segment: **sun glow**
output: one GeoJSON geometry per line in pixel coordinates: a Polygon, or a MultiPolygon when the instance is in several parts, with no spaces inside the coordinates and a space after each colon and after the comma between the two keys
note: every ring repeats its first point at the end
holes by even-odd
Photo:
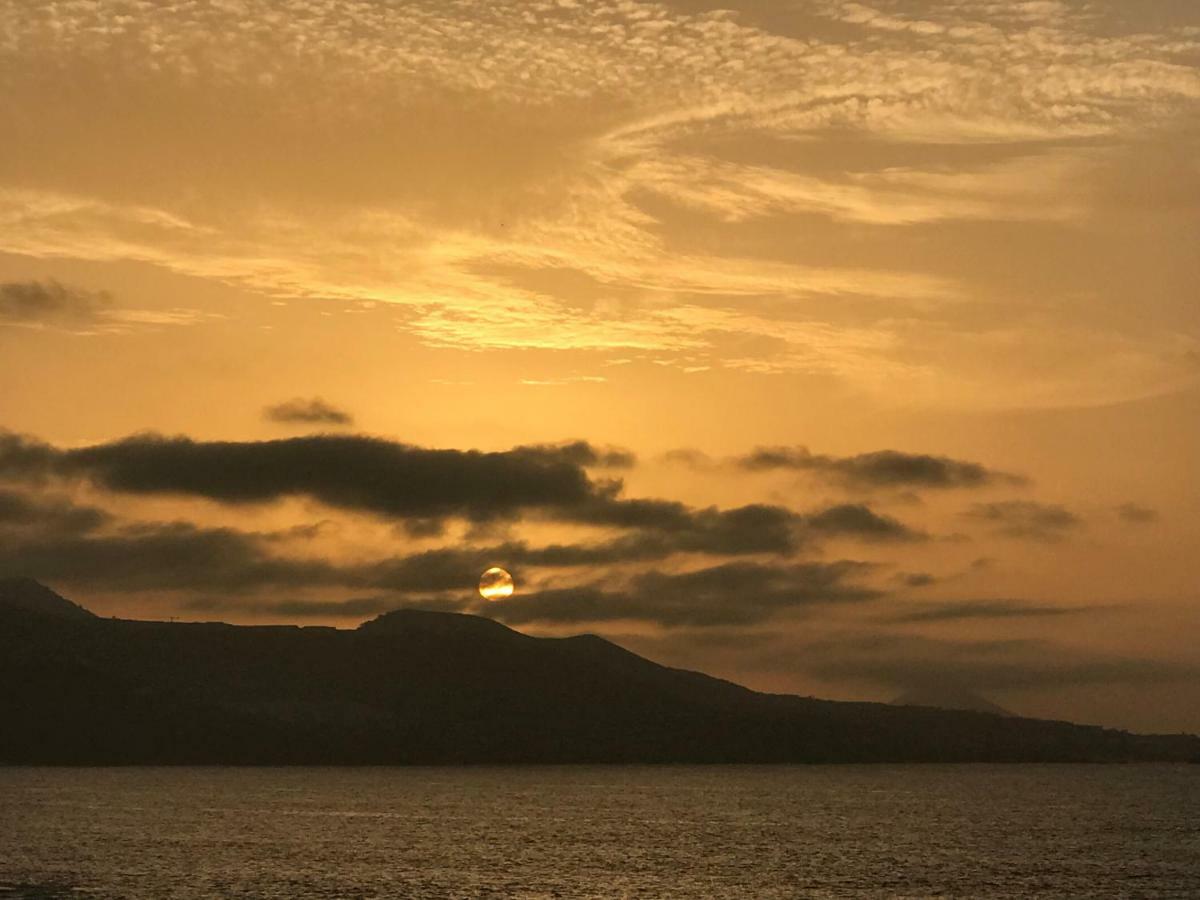
{"type": "Polygon", "coordinates": [[[512,576],[504,569],[497,567],[492,567],[485,571],[481,576],[478,589],[481,596],[488,601],[502,600],[511,596],[514,591],[514,582],[512,576]]]}

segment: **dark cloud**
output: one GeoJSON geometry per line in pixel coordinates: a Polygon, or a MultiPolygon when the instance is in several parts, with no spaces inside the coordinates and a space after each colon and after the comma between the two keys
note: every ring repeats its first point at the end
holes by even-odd
{"type": "Polygon", "coordinates": [[[634,620],[666,626],[707,627],[748,624],[765,621],[787,611],[831,603],[859,602],[879,597],[879,592],[855,583],[853,579],[871,569],[868,564],[848,561],[777,566],[740,561],[683,573],[648,572],[636,576],[620,588],[601,583],[577,588],[548,590],[520,594],[487,606],[486,614],[510,624],[540,623],[577,623],[634,620]]]}
{"type": "Polygon", "coordinates": [[[0,479],[16,480],[40,483],[52,474],[58,451],[51,446],[31,438],[0,429],[0,479]]]}
{"type": "Polygon", "coordinates": [[[88,506],[77,506],[65,498],[38,496],[0,488],[0,531],[17,531],[21,533],[82,534],[99,528],[111,519],[103,510],[88,506]]]}
{"type": "Polygon", "coordinates": [[[362,562],[340,562],[327,559],[277,555],[279,541],[310,536],[311,526],[283,532],[260,533],[224,528],[205,528],[183,522],[132,524],[98,533],[40,532],[25,530],[0,542],[0,576],[27,576],[54,582],[65,582],[127,593],[155,589],[201,592],[219,589],[236,595],[268,588],[329,588],[390,591],[414,595],[450,591],[473,598],[479,573],[497,560],[507,560],[504,554],[537,556],[522,545],[493,548],[444,548],[405,556],[362,562]]]}
{"type": "Polygon", "coordinates": [[[989,469],[980,464],[946,457],[886,450],[846,457],[813,454],[805,447],[759,448],[736,461],[739,466],[750,471],[776,470],[780,469],[816,472],[853,488],[977,488],[997,484],[1024,484],[1025,478],[989,469]]]}
{"type": "Polygon", "coordinates": [[[808,516],[805,521],[809,528],[824,534],[850,536],[866,540],[883,541],[914,541],[927,539],[927,535],[913,530],[896,519],[876,513],[866,506],[859,504],[846,504],[832,507],[808,516]]]}
{"type": "Polygon", "coordinates": [[[1067,607],[1038,604],[1019,600],[1001,599],[979,600],[924,604],[908,608],[884,619],[892,623],[926,623],[986,619],[1061,617],[1101,611],[1105,607],[1089,606],[1067,607]]]}
{"type": "Polygon", "coordinates": [[[657,532],[670,536],[671,545],[678,551],[725,554],[774,553],[787,554],[796,552],[816,537],[844,536],[870,541],[923,541],[927,536],[890,517],[878,514],[865,505],[843,504],[804,514],[774,505],[754,504],[728,510],[709,508],[697,510],[673,501],[600,497],[571,511],[569,518],[591,524],[657,532]]]}
{"type": "Polygon", "coordinates": [[[924,572],[903,572],[897,574],[893,577],[893,581],[905,587],[912,588],[919,588],[928,587],[938,583],[940,579],[932,574],[924,572]]]}
{"type": "Polygon", "coordinates": [[[729,510],[704,509],[696,512],[689,527],[673,535],[679,550],[722,555],[749,553],[769,553],[788,554],[798,550],[802,541],[797,530],[803,519],[791,511],[781,507],[755,504],[729,510]]]}
{"type": "MultiPolygon", "coordinates": [[[[594,546],[555,545],[535,548],[516,542],[481,548],[443,548],[391,559],[341,564],[324,559],[276,556],[278,535],[241,532],[226,528],[203,528],[187,523],[148,523],[89,533],[24,534],[0,543],[0,577],[22,575],[49,581],[124,592],[169,590],[201,595],[190,608],[228,609],[313,617],[365,615],[401,606],[440,604],[439,608],[467,609],[481,604],[475,593],[479,572],[496,563],[512,566],[520,584],[524,567],[603,566],[674,553],[673,543],[649,544],[632,535],[594,546]],[[388,596],[354,606],[320,600],[260,601],[251,595],[266,590],[342,590],[387,592],[388,596]],[[203,598],[215,590],[225,595],[221,601],[203,598]]],[[[762,622],[784,611],[818,604],[869,600],[880,593],[855,582],[873,567],[866,563],[846,562],[782,565],[736,562],[683,573],[643,572],[618,582],[614,576],[573,589],[522,592],[508,600],[486,606],[487,613],[510,623],[606,621],[632,619],[664,625],[713,626],[762,622]]]]}
{"type": "Polygon", "coordinates": [[[66,323],[80,323],[89,321],[106,310],[110,303],[110,297],[105,293],[88,291],[51,280],[0,283],[0,322],[31,323],[45,322],[66,323]]]}
{"type": "Polygon", "coordinates": [[[536,547],[521,541],[509,541],[480,548],[432,550],[406,559],[406,564],[419,559],[426,565],[436,560],[444,560],[449,568],[464,567],[471,572],[493,565],[502,565],[517,574],[523,567],[544,568],[568,568],[618,565],[635,562],[662,560],[675,554],[692,553],[713,556],[730,556],[764,554],[787,555],[801,549],[805,537],[802,531],[804,517],[779,507],[752,505],[725,511],[710,509],[692,511],[682,506],[678,519],[651,516],[647,523],[652,527],[633,528],[632,532],[609,540],[588,544],[553,544],[536,547]]]}
{"type": "Polygon", "coordinates": [[[993,525],[997,533],[1009,537],[1047,541],[1062,540],[1068,533],[1081,527],[1083,523],[1079,517],[1062,506],[1031,501],[1004,501],[994,503],[976,504],[962,514],[966,517],[993,525]]]}
{"type": "MultiPolygon", "coordinates": [[[[532,545],[520,541],[442,548],[384,559],[352,562],[279,554],[284,545],[317,537],[321,525],[264,533],[202,527],[184,522],[118,525],[101,511],[31,500],[32,494],[6,489],[0,495],[0,520],[14,523],[0,551],[0,574],[18,574],[118,591],[171,590],[245,595],[270,588],[388,592],[398,597],[474,596],[478,574],[491,565],[505,565],[528,585],[538,580],[526,570],[569,568],[603,570],[685,554],[722,557],[749,555],[791,556],[821,539],[837,535],[869,540],[914,540],[922,535],[861,505],[840,505],[802,515],[780,506],[752,504],[732,509],[694,508],[666,499],[621,499],[619,481],[591,481],[584,466],[623,463],[621,453],[576,443],[519,447],[503,453],[424,449],[374,438],[322,435],[262,442],[202,442],[147,434],[76,449],[61,449],[27,438],[0,433],[0,475],[26,483],[83,479],[108,490],[138,494],[183,494],[236,504],[304,495],[328,505],[399,520],[397,532],[435,537],[448,516],[464,516],[476,522],[528,514],[616,529],[625,533],[595,543],[532,545]],[[57,522],[54,528],[32,529],[33,520],[57,522]]],[[[864,567],[847,564],[776,565],[733,563],[684,574],[643,573],[621,580],[615,575],[568,593],[572,603],[557,604],[555,592],[521,593],[503,615],[566,620],[593,605],[592,616],[694,625],[761,621],[779,610],[812,603],[869,598],[878,592],[844,582],[864,567]]]]}
{"type": "Polygon", "coordinates": [[[610,446],[597,447],[585,441],[570,441],[556,444],[527,445],[519,449],[544,452],[549,455],[564,459],[582,467],[629,469],[635,466],[637,461],[635,454],[627,449],[610,446]]]}
{"type": "Polygon", "coordinates": [[[351,414],[332,405],[320,398],[304,399],[297,398],[268,407],[263,412],[264,418],[270,421],[285,424],[348,426],[353,424],[353,418],[351,414]]]}
{"type": "Polygon", "coordinates": [[[620,450],[598,449],[584,442],[519,447],[503,452],[432,450],[370,437],[318,435],[262,442],[204,442],[149,434],[82,448],[62,450],[29,438],[0,432],[0,477],[34,480],[51,477],[84,478],[109,490],[131,493],[192,495],[231,504],[271,501],[291,496],[306,496],[331,506],[402,520],[412,537],[440,535],[446,517],[460,516],[481,522],[535,512],[554,519],[645,533],[646,549],[637,553],[632,546],[610,545],[605,552],[648,559],[678,551],[727,555],[763,553],[791,554],[816,538],[842,535],[872,541],[920,540],[926,536],[861,504],[840,505],[803,515],[778,506],[757,503],[724,511],[713,507],[696,509],[672,500],[620,498],[621,481],[590,479],[586,467],[632,464],[632,456],[620,450]]]}
{"type": "Polygon", "coordinates": [[[1156,510],[1133,503],[1126,503],[1117,507],[1115,511],[1117,515],[1122,521],[1130,524],[1141,525],[1150,524],[1158,521],[1160,517],[1156,510]]]}
{"type": "Polygon", "coordinates": [[[78,476],[110,490],[129,493],[190,495],[228,503],[262,502],[293,496],[307,496],[331,506],[389,517],[435,519],[455,514],[478,519],[514,515],[531,508],[571,508],[593,502],[602,494],[578,462],[580,448],[520,447],[504,452],[433,450],[370,437],[318,435],[262,442],[204,442],[146,434],[77,449],[61,450],[26,438],[0,434],[0,477],[78,476]]]}
{"type": "Polygon", "coordinates": [[[446,523],[443,519],[427,518],[425,519],[408,519],[400,526],[409,537],[420,539],[440,537],[445,533],[446,523]]]}
{"type": "Polygon", "coordinates": [[[146,433],[108,443],[66,450],[8,432],[0,432],[0,478],[43,479],[52,476],[85,478],[109,490],[130,493],[192,495],[227,503],[260,502],[305,495],[328,505],[392,518],[424,520],[414,526],[420,534],[436,534],[441,518],[458,515],[478,520],[517,515],[528,509],[571,510],[571,518],[616,525],[624,515],[634,522],[650,508],[669,509],[681,522],[689,515],[686,506],[659,501],[616,501],[620,481],[592,482],[585,468],[633,466],[633,454],[618,448],[597,448],[585,442],[524,446],[500,452],[429,449],[367,436],[314,435],[280,440],[251,442],[205,442],[146,433]]]}
{"type": "Polygon", "coordinates": [[[666,530],[685,530],[693,526],[693,511],[685,504],[675,501],[652,499],[623,499],[616,496],[620,485],[610,482],[604,485],[590,498],[564,514],[569,520],[586,524],[631,529],[666,530]]]}
{"type": "Polygon", "coordinates": [[[0,576],[26,576],[55,583],[64,582],[121,591],[218,589],[240,591],[262,586],[298,586],[339,584],[347,574],[327,562],[284,559],[271,556],[258,538],[230,529],[204,529],[184,522],[129,527],[110,534],[31,536],[0,542],[0,576]]]}
{"type": "Polygon", "coordinates": [[[407,556],[359,565],[348,572],[348,581],[372,588],[414,593],[458,591],[473,597],[481,573],[487,568],[506,558],[490,548],[451,548],[435,549],[407,556]]]}
{"type": "Polygon", "coordinates": [[[616,567],[631,563],[661,560],[682,553],[722,556],[764,554],[787,555],[802,546],[806,518],[779,507],[753,505],[731,510],[682,510],[668,521],[676,527],[655,531],[638,529],[598,543],[532,546],[521,540],[478,546],[445,547],[380,560],[347,562],[279,555],[279,548],[295,541],[308,542],[335,526],[329,522],[304,524],[279,531],[245,532],[229,528],[204,528],[183,522],[118,525],[108,514],[91,507],[74,507],[67,499],[48,499],[0,488],[0,573],[87,584],[121,592],[160,589],[202,591],[218,588],[239,594],[269,587],[335,587],[415,594],[456,591],[472,597],[479,573],[493,565],[503,565],[523,579],[527,569],[616,567]]]}

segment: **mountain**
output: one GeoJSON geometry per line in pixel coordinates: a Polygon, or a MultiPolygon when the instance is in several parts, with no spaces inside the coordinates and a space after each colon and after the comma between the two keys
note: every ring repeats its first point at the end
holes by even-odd
{"type": "Polygon", "coordinates": [[[1186,760],[1200,755],[1200,739],[1189,736],[1142,736],[1094,727],[931,708],[836,702],[760,693],[704,675],[660,666],[592,635],[555,639],[529,637],[485,618],[398,610],[351,630],[313,627],[150,622],[108,619],[68,611],[56,594],[27,587],[0,592],[0,762],[15,764],[226,764],[711,763],[1186,760]]]}
{"type": "Polygon", "coordinates": [[[974,692],[961,687],[949,686],[926,686],[908,690],[891,701],[894,706],[932,707],[949,710],[970,711],[985,713],[1013,718],[1015,714],[974,692]]]}
{"type": "Polygon", "coordinates": [[[16,577],[18,578],[0,578],[0,606],[17,609],[39,614],[71,619],[95,619],[94,614],[80,606],[62,597],[49,588],[32,579],[16,577]]]}

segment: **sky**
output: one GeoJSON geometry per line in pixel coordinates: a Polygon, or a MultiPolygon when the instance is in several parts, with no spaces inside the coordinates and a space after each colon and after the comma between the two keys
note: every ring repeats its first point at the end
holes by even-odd
{"type": "Polygon", "coordinates": [[[1200,12],[1193,0],[777,0],[638,2],[631,0],[0,0],[0,574],[36,577],[103,616],[349,626],[400,606],[481,613],[533,634],[599,633],[645,656],[770,691],[884,701],[910,690],[968,688],[1021,713],[1155,731],[1200,731],[1200,253],[1200,12]],[[475,587],[490,565],[513,572],[516,594],[488,604],[475,587]]]}

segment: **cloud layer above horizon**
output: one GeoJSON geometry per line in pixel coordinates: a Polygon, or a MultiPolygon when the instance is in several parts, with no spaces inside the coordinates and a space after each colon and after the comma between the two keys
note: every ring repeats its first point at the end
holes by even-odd
{"type": "Polygon", "coordinates": [[[807,658],[798,668],[819,677],[859,679],[904,690],[947,676],[981,687],[1046,687],[1056,676],[1084,683],[1168,682],[1191,675],[1185,666],[1095,653],[1056,651],[1046,638],[997,641],[974,664],[963,640],[925,634],[920,629],[967,622],[1028,623],[1111,614],[1111,607],[989,597],[921,598],[928,587],[964,578],[963,570],[906,576],[883,551],[928,543],[950,546],[1001,539],[1067,541],[1086,521],[1061,506],[1028,499],[971,500],[1029,491],[1030,484],[1016,475],[988,478],[989,468],[977,462],[886,450],[842,460],[798,448],[757,450],[731,462],[735,470],[789,459],[843,500],[802,511],[774,504],[697,508],[669,498],[629,497],[616,474],[639,466],[630,452],[573,441],[487,452],[424,448],[366,435],[316,435],[261,441],[207,441],[143,434],[95,445],[63,448],[10,432],[0,432],[0,577],[35,577],[61,587],[110,596],[150,597],[160,615],[204,613],[345,623],[404,606],[468,612],[545,630],[630,629],[641,639],[704,645],[713,636],[755,644],[805,622],[807,658]],[[933,534],[873,508],[861,495],[865,486],[886,506],[897,485],[920,492],[960,494],[958,520],[980,524],[977,535],[933,534]],[[473,590],[482,570],[497,563],[512,570],[520,587],[513,597],[489,604],[473,590]],[[308,521],[273,529],[247,526],[295,501],[308,521]],[[166,521],[149,517],[146,501],[174,500],[179,516],[166,521]],[[860,651],[875,642],[889,652],[869,663],[860,651]],[[1059,652],[1074,659],[1066,669],[1044,657],[1059,652]],[[940,655],[911,655],[921,646],[940,648],[940,655]]]}

